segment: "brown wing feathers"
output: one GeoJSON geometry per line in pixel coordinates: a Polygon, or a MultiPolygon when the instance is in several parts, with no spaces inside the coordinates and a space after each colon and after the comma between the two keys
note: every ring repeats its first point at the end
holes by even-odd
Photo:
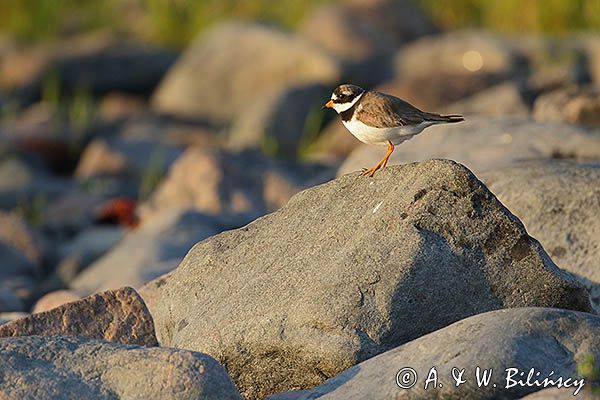
{"type": "Polygon", "coordinates": [[[417,125],[421,123],[430,121],[451,123],[463,121],[463,117],[459,115],[442,115],[434,113],[425,112],[402,100],[396,97],[373,91],[365,93],[362,97],[359,102],[362,107],[358,107],[360,119],[366,124],[378,128],[383,128],[410,125],[417,125]]]}

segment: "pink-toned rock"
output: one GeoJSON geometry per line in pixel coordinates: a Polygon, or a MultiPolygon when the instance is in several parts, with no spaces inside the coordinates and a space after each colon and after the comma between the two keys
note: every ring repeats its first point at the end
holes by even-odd
{"type": "Polygon", "coordinates": [[[59,290],[48,293],[40,298],[36,303],[32,311],[34,313],[39,313],[54,309],[55,308],[64,305],[64,304],[74,302],[81,299],[81,296],[74,291],[68,290],[59,290]]]}
{"type": "Polygon", "coordinates": [[[158,346],[152,318],[143,300],[135,290],[128,287],[118,289],[95,294],[81,300],[63,305],[53,309],[10,322],[0,326],[0,337],[25,336],[37,335],[48,336],[80,336],[115,342],[148,346],[158,346]]]}

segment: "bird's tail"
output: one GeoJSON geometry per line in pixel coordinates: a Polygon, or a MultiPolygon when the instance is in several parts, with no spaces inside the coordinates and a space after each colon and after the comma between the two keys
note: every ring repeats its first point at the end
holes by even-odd
{"type": "Polygon", "coordinates": [[[452,114],[450,115],[440,115],[444,122],[451,123],[461,122],[464,121],[464,117],[461,115],[456,114],[452,114]]]}

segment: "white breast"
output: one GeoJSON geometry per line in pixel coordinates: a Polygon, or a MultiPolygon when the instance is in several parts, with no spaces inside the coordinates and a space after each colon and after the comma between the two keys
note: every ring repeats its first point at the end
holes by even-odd
{"type": "Polygon", "coordinates": [[[425,122],[415,126],[403,126],[391,128],[375,128],[367,125],[356,119],[354,115],[350,121],[342,121],[345,127],[359,140],[364,143],[370,144],[387,145],[388,141],[390,141],[395,145],[399,144],[413,137],[421,132],[426,128],[434,124],[431,122],[425,122]]]}

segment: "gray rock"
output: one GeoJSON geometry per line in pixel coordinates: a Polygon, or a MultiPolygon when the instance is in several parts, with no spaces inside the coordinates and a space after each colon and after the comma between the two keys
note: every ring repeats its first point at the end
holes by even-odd
{"type": "Polygon", "coordinates": [[[305,165],[269,158],[257,152],[249,152],[236,153],[195,146],[190,148],[173,164],[167,176],[150,198],[140,209],[142,219],[164,209],[184,209],[191,208],[211,214],[226,213],[261,213],[279,208],[294,194],[304,188],[324,181],[332,176],[331,170],[319,165],[305,165]]]}
{"type": "Polygon", "coordinates": [[[309,41],[269,27],[253,24],[232,22],[221,24],[204,34],[185,51],[161,83],[154,95],[152,102],[155,110],[184,117],[205,118],[216,121],[227,121],[242,111],[260,97],[285,87],[307,84],[334,84],[340,77],[340,69],[334,59],[309,41]]]}
{"type": "Polygon", "coordinates": [[[260,149],[268,153],[296,158],[300,147],[310,139],[309,134],[318,132],[319,126],[310,126],[311,123],[315,125],[309,118],[313,120],[323,113],[320,109],[322,104],[330,97],[330,88],[320,85],[310,85],[297,87],[285,88],[272,94],[260,98],[247,107],[235,118],[229,134],[228,147],[233,150],[260,149]]]}
{"type": "Polygon", "coordinates": [[[146,399],[217,400],[240,399],[239,395],[224,369],[211,357],[195,352],[163,348],[147,348],[73,337],[46,337],[32,336],[0,339],[0,375],[3,383],[0,387],[0,397],[25,400],[52,399],[97,399],[101,400],[124,399],[146,399]]]}
{"type": "Polygon", "coordinates": [[[301,23],[300,32],[331,53],[343,60],[345,80],[361,85],[371,86],[391,78],[393,73],[391,60],[394,52],[400,45],[424,35],[432,34],[438,31],[432,22],[418,6],[410,2],[403,1],[383,0],[358,1],[353,0],[324,5],[318,8],[301,23]]]}
{"type": "Polygon", "coordinates": [[[24,221],[24,219],[15,213],[10,213],[0,212],[0,239],[21,252],[30,261],[36,264],[40,265],[44,259],[48,250],[48,244],[43,235],[24,221]]]}
{"type": "Polygon", "coordinates": [[[83,299],[68,303],[47,311],[33,314],[27,317],[15,320],[0,326],[0,337],[41,335],[42,336],[80,336],[121,343],[148,346],[154,346],[158,345],[154,330],[152,318],[141,297],[131,288],[125,287],[120,289],[96,294],[83,299]]]}
{"type": "Polygon", "coordinates": [[[587,311],[591,310],[587,292],[554,264],[537,241],[528,236],[522,224],[464,167],[451,161],[433,160],[427,162],[387,168],[372,179],[348,175],[297,194],[283,208],[240,229],[223,233],[195,245],[179,267],[168,275],[158,279],[160,296],[150,308],[162,345],[198,350],[213,355],[225,365],[243,395],[249,398],[261,398],[274,392],[311,387],[361,361],[471,315],[499,308],[533,306],[558,307],[587,311]]]}
{"type": "Polygon", "coordinates": [[[522,76],[526,70],[523,58],[509,41],[485,32],[475,31],[458,31],[441,35],[424,37],[401,48],[396,57],[396,81],[387,86],[386,90],[413,103],[418,107],[432,110],[469,96],[487,87],[493,86],[507,79],[522,76]]]}
{"type": "Polygon", "coordinates": [[[482,115],[495,117],[510,116],[530,116],[530,107],[526,100],[527,95],[522,87],[518,84],[514,82],[506,82],[482,91],[462,100],[453,103],[443,110],[446,114],[460,114],[468,118],[473,115],[482,115]]]}
{"type": "Polygon", "coordinates": [[[521,398],[523,400],[573,400],[573,392],[567,389],[561,388],[563,389],[553,388],[547,388],[549,389],[544,389],[521,398]]]}
{"type": "Polygon", "coordinates": [[[544,160],[518,163],[507,167],[482,173],[482,178],[503,204],[522,220],[528,232],[538,239],[559,266],[575,274],[589,291],[596,309],[600,311],[600,201],[600,163],[590,164],[581,164],[564,160],[544,160]]]}
{"type": "Polygon", "coordinates": [[[0,313],[10,312],[17,311],[24,311],[25,309],[24,305],[21,299],[10,289],[6,287],[0,285],[0,313]]]}
{"type": "MultiPolygon", "coordinates": [[[[600,318],[595,315],[570,311],[542,308],[522,308],[496,311],[470,317],[366,361],[329,380],[300,399],[344,400],[368,398],[373,400],[392,399],[438,399],[442,398],[479,399],[516,399],[541,389],[540,387],[515,386],[506,388],[513,381],[507,381],[508,368],[516,368],[525,375],[509,378],[525,380],[531,368],[540,373],[536,378],[541,381],[554,371],[552,378],[564,377],[580,380],[576,365],[590,355],[600,356],[600,318]],[[413,368],[418,375],[418,382],[412,389],[399,389],[394,376],[402,369],[407,367],[413,368]],[[478,387],[475,374],[477,365],[482,369],[493,369],[489,386],[478,387]],[[439,380],[444,387],[424,389],[424,384],[432,367],[436,368],[439,380]],[[451,372],[454,367],[465,370],[463,377],[466,381],[457,388],[451,372]]],[[[571,380],[571,387],[561,389],[572,395],[577,389],[571,380]]]]}
{"type": "Polygon", "coordinates": [[[534,118],[541,121],[557,121],[564,122],[596,128],[600,128],[600,88],[592,86],[580,87],[573,86],[568,88],[560,89],[546,93],[536,98],[534,105],[533,114],[534,118]]]}
{"type": "Polygon", "coordinates": [[[139,185],[144,176],[150,173],[157,174],[159,179],[167,171],[169,167],[182,153],[182,149],[176,146],[171,145],[164,140],[158,140],[142,138],[115,137],[104,139],[100,138],[92,141],[83,152],[74,175],[81,180],[101,176],[117,176],[121,178],[128,177],[139,185]]]}
{"type": "Polygon", "coordinates": [[[65,285],[69,285],[80,271],[94,262],[104,255],[112,248],[119,243],[125,233],[124,229],[119,226],[94,226],[81,232],[58,247],[57,252],[57,258],[59,261],[54,272],[56,278],[65,285]]]}
{"type": "MultiPolygon", "coordinates": [[[[562,158],[579,159],[600,159],[600,132],[589,130],[562,123],[540,123],[524,117],[508,117],[498,118],[472,117],[463,123],[437,126],[428,129],[415,138],[398,146],[390,159],[390,164],[417,161],[433,158],[449,158],[464,164],[478,174],[484,171],[509,165],[516,161],[536,159],[562,158]]],[[[347,158],[338,171],[338,176],[375,165],[385,155],[385,149],[379,146],[361,145],[347,158]]]]}
{"type": "Polygon", "coordinates": [[[176,54],[156,49],[149,46],[115,37],[109,34],[102,33],[76,37],[54,44],[42,44],[30,47],[19,48],[5,55],[0,62],[0,86],[17,92],[22,103],[31,102],[40,97],[43,84],[52,79],[56,80],[61,90],[71,92],[85,88],[94,93],[106,93],[110,91],[120,91],[149,94],[154,88],[176,58],[176,54]]]}
{"type": "Polygon", "coordinates": [[[151,280],[175,268],[183,258],[187,252],[197,241],[213,235],[224,229],[216,218],[192,211],[183,212],[176,210],[174,211],[165,211],[142,223],[140,227],[126,234],[120,243],[78,275],[71,283],[71,288],[82,293],[92,293],[100,290],[113,289],[124,286],[138,287],[151,280]]]}
{"type": "MultiPolygon", "coordinates": [[[[0,324],[3,324],[12,321],[16,319],[23,318],[29,315],[28,313],[20,311],[12,311],[8,312],[0,312],[0,324]]],[[[0,288],[0,292],[1,294],[1,290],[0,288]]]]}

